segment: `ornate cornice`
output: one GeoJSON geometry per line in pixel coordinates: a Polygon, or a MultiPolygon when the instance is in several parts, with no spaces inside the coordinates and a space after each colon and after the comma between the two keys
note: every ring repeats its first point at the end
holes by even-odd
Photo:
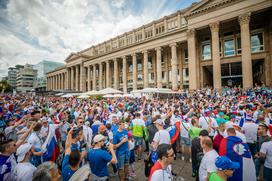
{"type": "Polygon", "coordinates": [[[192,37],[195,36],[195,29],[190,29],[188,30],[187,31],[187,35],[188,37],[192,37]]]}
{"type": "Polygon", "coordinates": [[[221,23],[217,22],[213,22],[215,23],[210,23],[209,26],[211,30],[211,32],[218,32],[219,30],[219,24],[221,23]]]}

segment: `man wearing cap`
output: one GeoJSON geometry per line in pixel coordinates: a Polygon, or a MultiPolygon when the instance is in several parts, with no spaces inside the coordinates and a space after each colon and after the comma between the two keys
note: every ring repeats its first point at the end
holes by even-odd
{"type": "Polygon", "coordinates": [[[18,156],[17,159],[18,164],[16,165],[14,173],[16,181],[21,181],[32,180],[33,174],[36,170],[37,168],[29,162],[30,157],[32,154],[31,150],[32,146],[31,144],[27,143],[26,143],[22,145],[17,149],[16,155],[18,156]]]}
{"type": "Polygon", "coordinates": [[[199,119],[199,124],[200,128],[205,129],[209,131],[209,136],[212,137],[214,136],[216,131],[218,127],[218,125],[215,119],[216,118],[211,117],[211,111],[209,110],[205,110],[205,115],[201,116],[199,119]]]}
{"type": "Polygon", "coordinates": [[[265,160],[263,172],[264,181],[268,181],[271,180],[272,176],[272,137],[271,140],[268,142],[264,142],[262,145],[258,156],[262,158],[265,158],[265,160]]]}
{"type": "Polygon", "coordinates": [[[221,156],[216,159],[215,164],[218,170],[215,172],[211,173],[209,177],[209,181],[227,181],[228,177],[232,177],[234,171],[240,167],[240,164],[238,162],[234,162],[229,159],[229,158],[225,156],[221,156]]]}
{"type": "Polygon", "coordinates": [[[158,146],[159,145],[164,143],[165,144],[170,144],[170,137],[169,132],[164,129],[163,126],[163,120],[161,119],[157,119],[155,122],[156,126],[158,130],[155,135],[153,140],[152,145],[153,149],[156,150],[158,146]]]}
{"type": "Polygon", "coordinates": [[[252,155],[255,155],[257,150],[257,144],[256,146],[257,139],[257,135],[258,125],[253,122],[252,117],[251,115],[246,115],[245,121],[246,121],[243,126],[242,129],[242,130],[245,134],[246,140],[249,147],[252,155]]]}
{"type": "Polygon", "coordinates": [[[87,155],[87,158],[90,164],[92,175],[92,179],[90,180],[103,179],[107,179],[109,175],[107,168],[108,161],[109,162],[115,164],[117,163],[117,161],[115,153],[113,147],[113,146],[110,142],[108,148],[110,152],[110,154],[106,151],[101,149],[101,147],[105,145],[105,138],[103,135],[99,134],[95,136],[93,140],[94,147],[90,149],[87,155]]]}

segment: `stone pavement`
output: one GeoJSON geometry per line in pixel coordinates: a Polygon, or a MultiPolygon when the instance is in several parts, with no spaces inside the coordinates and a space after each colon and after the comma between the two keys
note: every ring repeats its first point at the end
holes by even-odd
{"type": "MultiPolygon", "coordinates": [[[[173,168],[173,172],[177,174],[177,177],[173,179],[177,181],[193,181],[196,179],[192,177],[191,176],[192,172],[191,171],[191,163],[188,161],[182,161],[180,155],[177,155],[177,159],[174,162],[172,168],[173,168]]],[[[139,161],[136,161],[135,165],[136,173],[136,178],[132,180],[137,181],[143,181],[147,180],[144,173],[144,161],[143,159],[139,161]]],[[[118,176],[114,177],[110,177],[109,181],[119,181],[118,176]]],[[[107,169],[109,169],[110,173],[112,173],[112,168],[111,166],[107,169]]]]}

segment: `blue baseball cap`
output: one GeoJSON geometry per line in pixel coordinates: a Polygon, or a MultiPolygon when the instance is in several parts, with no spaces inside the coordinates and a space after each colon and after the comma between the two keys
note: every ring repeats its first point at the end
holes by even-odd
{"type": "Polygon", "coordinates": [[[224,156],[220,156],[216,159],[215,163],[216,167],[220,170],[230,170],[237,169],[241,166],[240,165],[238,162],[234,162],[229,159],[228,157],[224,156]]]}

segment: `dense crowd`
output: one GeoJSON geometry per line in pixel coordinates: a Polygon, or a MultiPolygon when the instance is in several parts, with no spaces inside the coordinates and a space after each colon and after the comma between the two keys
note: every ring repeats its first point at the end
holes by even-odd
{"type": "Polygon", "coordinates": [[[55,96],[38,96],[23,94],[12,95],[8,94],[0,94],[0,180],[10,181],[49,180],[108,180],[113,177],[117,177],[121,180],[132,180],[136,178],[135,162],[144,162],[142,169],[148,180],[154,181],[163,180],[172,180],[178,175],[173,172],[173,162],[183,160],[192,163],[192,177],[202,181],[208,180],[213,181],[229,180],[240,181],[271,180],[272,176],[272,92],[270,88],[259,87],[252,89],[244,90],[237,88],[226,88],[221,94],[208,88],[180,95],[170,99],[155,97],[149,99],[143,98],[130,98],[92,99],[63,98],[55,96]],[[177,154],[181,155],[180,159],[175,158],[177,154]],[[109,170],[113,173],[110,178],[109,170]]]}

